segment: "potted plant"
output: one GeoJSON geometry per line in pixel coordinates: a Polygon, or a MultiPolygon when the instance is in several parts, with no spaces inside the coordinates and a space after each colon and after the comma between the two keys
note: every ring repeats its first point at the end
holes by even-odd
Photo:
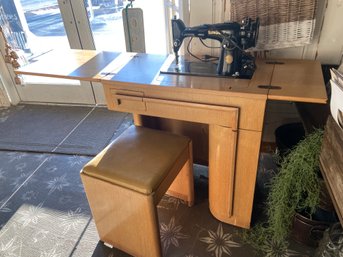
{"type": "Polygon", "coordinates": [[[271,180],[270,191],[266,202],[267,214],[267,219],[266,223],[257,225],[247,233],[245,238],[257,249],[263,252],[265,256],[273,256],[286,250],[288,245],[287,240],[289,236],[295,214],[301,212],[306,212],[310,217],[315,211],[319,203],[320,187],[319,174],[319,156],[323,134],[323,130],[315,130],[296,145],[282,160],[280,169],[277,175],[271,180]]]}

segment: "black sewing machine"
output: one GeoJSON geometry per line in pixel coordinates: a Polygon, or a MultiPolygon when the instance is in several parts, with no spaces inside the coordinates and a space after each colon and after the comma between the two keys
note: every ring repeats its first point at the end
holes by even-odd
{"type": "Polygon", "coordinates": [[[171,65],[165,70],[160,72],[169,73],[214,76],[229,76],[241,78],[251,78],[255,69],[254,57],[244,50],[255,46],[257,41],[259,24],[259,20],[254,21],[249,18],[244,19],[241,23],[233,22],[229,22],[213,24],[208,24],[192,27],[186,27],[183,21],[174,17],[172,21],[173,50],[175,55],[175,59],[171,65]],[[208,47],[203,40],[208,39],[216,40],[220,42],[220,57],[206,56],[200,58],[191,53],[189,48],[190,42],[187,47],[188,54],[199,60],[194,62],[179,56],[178,52],[185,38],[191,38],[195,37],[200,39],[201,43],[208,47]]]}

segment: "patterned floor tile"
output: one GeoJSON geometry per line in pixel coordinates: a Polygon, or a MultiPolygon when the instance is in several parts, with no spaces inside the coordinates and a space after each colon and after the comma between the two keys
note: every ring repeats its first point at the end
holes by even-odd
{"type": "MultiPolygon", "coordinates": [[[[28,173],[35,169],[34,173],[29,174],[30,178],[26,183],[22,184],[8,202],[0,211],[0,223],[2,227],[0,231],[0,256],[29,257],[33,256],[46,257],[128,257],[129,255],[118,250],[107,247],[99,240],[80,178],[79,173],[84,164],[89,161],[90,157],[71,155],[27,155],[2,153],[1,158],[2,167],[8,167],[3,175],[7,182],[22,174],[14,168],[14,173],[7,172],[24,160],[26,164],[23,172],[28,173]]],[[[251,247],[243,242],[241,236],[244,230],[218,221],[211,215],[208,205],[208,189],[207,168],[202,166],[195,166],[195,205],[190,208],[182,201],[165,195],[158,206],[158,214],[160,222],[161,241],[164,257],[225,257],[229,256],[246,257],[258,256],[251,247]]],[[[297,245],[293,246],[287,252],[279,256],[306,256],[310,253],[304,247],[297,245]]],[[[13,190],[13,186],[1,190],[3,195],[9,195],[13,190]],[[7,189],[9,193],[4,193],[7,189]]]]}
{"type": "MultiPolygon", "coordinates": [[[[24,182],[34,173],[37,168],[48,155],[44,154],[35,154],[23,152],[0,151],[0,208],[3,207],[2,210],[4,211],[4,205],[9,198],[17,189],[21,187],[24,182]]],[[[28,194],[22,197],[29,197],[29,194],[35,194],[32,192],[28,192],[28,194]]]]}

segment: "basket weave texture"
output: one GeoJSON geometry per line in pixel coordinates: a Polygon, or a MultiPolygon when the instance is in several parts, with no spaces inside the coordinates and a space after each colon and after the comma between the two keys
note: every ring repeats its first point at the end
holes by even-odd
{"type": "Polygon", "coordinates": [[[257,47],[258,50],[269,50],[289,47],[300,46],[311,43],[315,26],[315,19],[317,4],[317,0],[255,0],[251,1],[245,0],[231,0],[230,12],[231,20],[239,22],[245,17],[249,17],[253,19],[260,18],[260,26],[257,47]]]}

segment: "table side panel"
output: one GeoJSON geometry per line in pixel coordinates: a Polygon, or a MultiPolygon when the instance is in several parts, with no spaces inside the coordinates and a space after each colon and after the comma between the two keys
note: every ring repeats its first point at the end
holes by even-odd
{"type": "Polygon", "coordinates": [[[238,133],[238,141],[236,153],[236,162],[234,178],[234,192],[232,209],[233,207],[232,215],[228,215],[230,208],[230,203],[229,199],[231,190],[228,188],[231,182],[227,176],[230,174],[224,174],[220,172],[209,174],[210,203],[210,208],[212,213],[215,217],[223,222],[246,228],[250,228],[251,216],[253,207],[253,203],[259,155],[260,145],[251,142],[260,142],[262,136],[262,132],[240,130],[238,133]],[[223,179],[226,183],[226,186],[220,187],[218,186],[223,179]]]}

